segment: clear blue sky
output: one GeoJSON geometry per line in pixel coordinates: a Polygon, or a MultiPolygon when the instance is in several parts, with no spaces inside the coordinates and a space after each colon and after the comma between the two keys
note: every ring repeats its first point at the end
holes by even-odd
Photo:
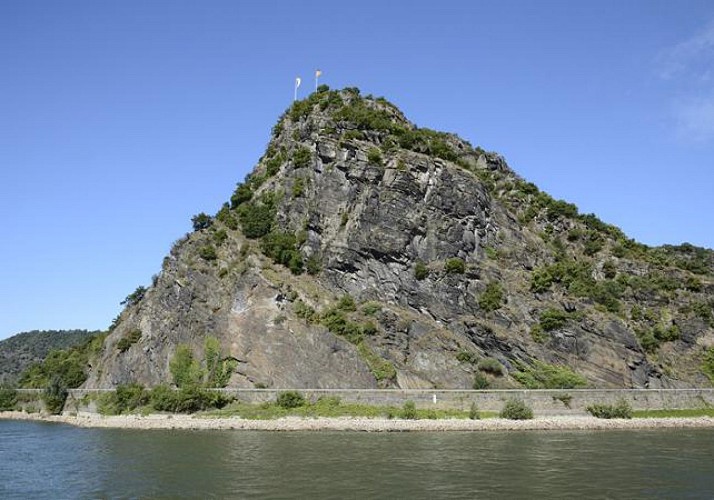
{"type": "Polygon", "coordinates": [[[315,67],[324,70],[322,82],[334,87],[354,86],[392,100],[418,125],[455,132],[479,146],[502,153],[515,170],[556,197],[567,199],[649,245],[687,242],[714,248],[714,2],[706,1],[403,1],[322,2],[228,1],[49,1],[1,0],[0,5],[0,207],[4,219],[0,249],[0,339],[22,330],[60,328],[105,328],[120,310],[119,302],[139,285],[147,285],[174,241],[190,229],[190,216],[201,211],[214,213],[261,156],[275,120],[291,102],[294,77],[303,76],[302,96],[310,89],[315,67]]]}

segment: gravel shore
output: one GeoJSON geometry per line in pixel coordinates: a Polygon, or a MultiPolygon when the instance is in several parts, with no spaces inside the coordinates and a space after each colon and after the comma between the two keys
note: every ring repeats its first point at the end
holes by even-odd
{"type": "Polygon", "coordinates": [[[604,420],[588,416],[559,416],[537,417],[531,420],[516,421],[497,418],[480,420],[449,419],[429,420],[415,420],[356,418],[349,417],[335,418],[311,418],[289,417],[272,420],[248,420],[240,418],[210,418],[187,415],[140,415],[105,416],[86,413],[75,416],[62,415],[54,416],[16,412],[0,412],[0,419],[27,420],[60,423],[89,428],[156,429],[217,430],[311,431],[329,430],[336,431],[391,432],[426,431],[497,431],[642,429],[701,428],[714,428],[714,418],[709,417],[687,418],[649,418],[604,420]]]}

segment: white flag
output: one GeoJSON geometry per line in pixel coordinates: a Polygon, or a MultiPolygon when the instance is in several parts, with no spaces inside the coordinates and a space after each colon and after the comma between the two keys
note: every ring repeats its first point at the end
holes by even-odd
{"type": "Polygon", "coordinates": [[[301,78],[299,77],[297,77],[295,81],[295,87],[296,89],[300,86],[301,82],[301,78]]]}

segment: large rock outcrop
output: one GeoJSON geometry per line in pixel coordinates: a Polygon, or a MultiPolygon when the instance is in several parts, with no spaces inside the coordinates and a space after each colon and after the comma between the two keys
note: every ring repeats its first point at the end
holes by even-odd
{"type": "Polygon", "coordinates": [[[714,289],[712,252],[690,246],[650,248],[626,238],[619,230],[546,195],[514,173],[500,156],[475,148],[458,137],[415,127],[392,105],[383,99],[363,98],[354,88],[338,92],[323,90],[292,106],[274,129],[268,149],[252,173],[215,217],[204,217],[196,224],[197,230],[176,243],[151,287],[131,300],[92,367],[87,387],[109,387],[133,381],[151,385],[171,381],[170,362],[178,344],[190,345],[201,360],[205,338],[214,336],[235,366],[229,387],[335,388],[340,387],[469,388],[476,383],[500,387],[551,385],[564,378],[599,387],[670,387],[709,384],[698,368],[704,349],[714,343],[712,296],[714,289]]]}

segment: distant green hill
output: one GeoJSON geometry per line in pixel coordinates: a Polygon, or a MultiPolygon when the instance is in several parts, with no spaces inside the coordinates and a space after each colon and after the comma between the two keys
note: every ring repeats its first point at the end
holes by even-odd
{"type": "Polygon", "coordinates": [[[23,371],[33,363],[41,361],[53,350],[69,348],[83,343],[101,332],[82,330],[56,330],[22,332],[0,342],[0,382],[14,382],[23,371]]]}

